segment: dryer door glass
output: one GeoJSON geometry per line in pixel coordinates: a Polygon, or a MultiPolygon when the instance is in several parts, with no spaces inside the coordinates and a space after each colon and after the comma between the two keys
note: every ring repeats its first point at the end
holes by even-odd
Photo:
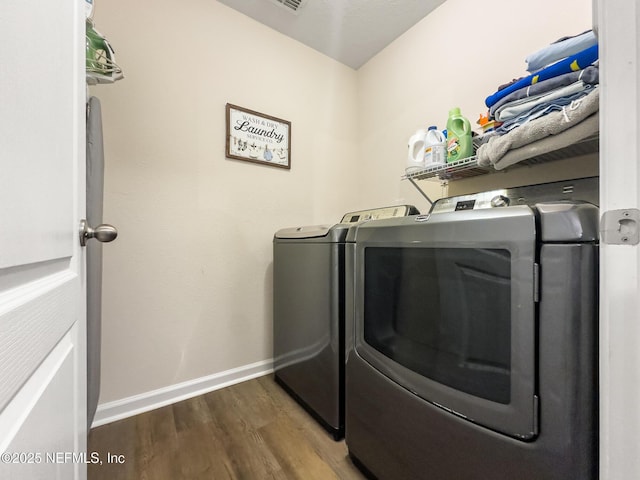
{"type": "Polygon", "coordinates": [[[366,342],[387,357],[419,374],[456,389],[489,400],[505,404],[510,403],[511,367],[511,291],[510,252],[502,249],[410,248],[367,248],[366,257],[364,336],[366,342]],[[395,292],[392,297],[385,292],[395,292]]]}

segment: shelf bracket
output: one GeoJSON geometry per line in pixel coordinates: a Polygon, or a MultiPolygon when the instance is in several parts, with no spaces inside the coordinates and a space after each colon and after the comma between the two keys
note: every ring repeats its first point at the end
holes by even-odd
{"type": "Polygon", "coordinates": [[[433,205],[433,202],[424,192],[416,183],[413,178],[409,176],[407,178],[411,183],[419,192],[428,202],[431,205],[429,206],[433,205]]]}

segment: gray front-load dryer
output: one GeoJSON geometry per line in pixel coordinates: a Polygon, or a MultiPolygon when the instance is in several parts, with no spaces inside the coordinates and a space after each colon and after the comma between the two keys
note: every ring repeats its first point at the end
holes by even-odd
{"type": "Polygon", "coordinates": [[[277,231],[273,239],[274,339],[274,360],[275,380],[338,440],[344,437],[345,339],[345,325],[351,323],[348,315],[345,311],[345,266],[345,243],[347,232],[352,225],[371,220],[414,215],[420,213],[412,205],[401,205],[348,213],[344,215],[340,223],[333,226],[321,225],[287,228],[277,231]]]}
{"type": "Polygon", "coordinates": [[[351,228],[346,239],[356,245],[348,250],[346,272],[353,276],[350,303],[354,312],[353,340],[349,344],[346,367],[346,442],[352,459],[379,480],[596,480],[598,476],[598,245],[599,238],[598,177],[488,191],[437,200],[429,215],[370,222],[351,228]]]}

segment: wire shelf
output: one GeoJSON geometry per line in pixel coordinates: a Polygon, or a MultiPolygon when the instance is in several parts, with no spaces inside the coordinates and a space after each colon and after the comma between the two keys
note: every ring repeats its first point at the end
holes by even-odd
{"type": "Polygon", "coordinates": [[[480,166],[477,162],[477,157],[473,156],[442,165],[437,165],[422,169],[407,172],[401,179],[423,180],[435,178],[439,180],[453,180],[481,175],[496,171],[492,166],[480,166]]]}
{"type": "MultiPolygon", "coordinates": [[[[415,180],[427,180],[432,179],[440,181],[446,181],[455,180],[493,173],[498,171],[492,166],[484,166],[478,165],[477,157],[473,156],[443,165],[438,165],[407,172],[400,178],[403,180],[410,180],[413,184],[415,180]]],[[[596,134],[581,141],[556,150],[545,152],[537,152],[532,149],[532,156],[528,159],[515,164],[508,168],[513,168],[521,166],[534,165],[598,152],[599,148],[599,135],[596,134]]]]}

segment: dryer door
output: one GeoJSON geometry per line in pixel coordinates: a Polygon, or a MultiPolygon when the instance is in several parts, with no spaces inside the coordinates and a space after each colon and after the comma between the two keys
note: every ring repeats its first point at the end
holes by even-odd
{"type": "Polygon", "coordinates": [[[530,439],[537,434],[535,378],[535,339],[536,231],[534,215],[529,207],[519,206],[491,210],[471,211],[433,215],[424,222],[417,221],[415,216],[393,223],[373,222],[358,229],[356,243],[357,281],[356,288],[356,351],[365,360],[388,377],[429,402],[466,419],[517,438],[530,439]]]}

